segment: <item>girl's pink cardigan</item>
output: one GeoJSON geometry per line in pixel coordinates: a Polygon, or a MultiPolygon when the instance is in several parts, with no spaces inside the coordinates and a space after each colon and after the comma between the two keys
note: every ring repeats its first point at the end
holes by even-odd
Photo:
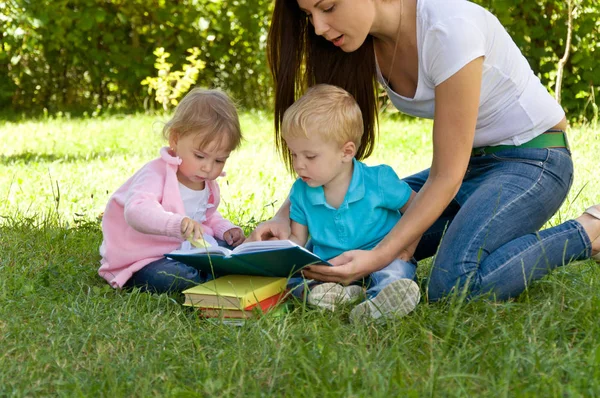
{"type": "MultiPolygon", "coordinates": [[[[178,182],[176,174],[182,159],[170,155],[169,148],[165,147],[160,150],[160,157],[146,164],[119,188],[111,197],[106,207],[102,221],[103,241],[99,251],[102,257],[99,275],[106,279],[114,288],[121,288],[132,275],[147,264],[163,257],[167,253],[179,248],[183,240],[180,228],[182,220],[185,216],[184,206],[180,194],[178,182]]],[[[220,201],[220,191],[216,181],[206,181],[210,191],[209,206],[203,226],[204,232],[221,240],[225,231],[237,227],[224,218],[216,211],[220,201]]]]}

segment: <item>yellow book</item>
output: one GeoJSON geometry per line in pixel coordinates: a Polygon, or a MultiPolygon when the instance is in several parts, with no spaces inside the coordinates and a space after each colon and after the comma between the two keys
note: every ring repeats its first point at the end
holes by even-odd
{"type": "Polygon", "coordinates": [[[198,307],[198,313],[201,317],[208,318],[239,318],[243,319],[252,318],[256,318],[258,314],[263,314],[274,311],[286,300],[286,293],[281,293],[251,305],[242,310],[234,309],[212,308],[206,308],[198,307]]]}
{"type": "Polygon", "coordinates": [[[260,302],[268,298],[279,294],[285,290],[287,283],[287,278],[235,275],[227,275],[193,287],[183,291],[185,298],[184,305],[196,307],[209,308],[235,309],[242,310],[249,306],[260,302]]]}

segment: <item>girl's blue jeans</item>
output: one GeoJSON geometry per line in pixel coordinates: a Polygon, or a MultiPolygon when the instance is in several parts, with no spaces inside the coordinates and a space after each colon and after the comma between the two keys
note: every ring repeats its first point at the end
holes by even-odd
{"type": "MultiPolygon", "coordinates": [[[[573,180],[573,166],[569,150],[565,148],[514,148],[488,155],[472,157],[462,184],[457,195],[434,225],[423,236],[415,254],[417,260],[435,255],[427,289],[429,300],[435,301],[456,290],[465,288],[469,297],[490,294],[500,301],[517,296],[525,290],[532,281],[540,278],[553,269],[573,261],[591,257],[591,241],[579,222],[571,220],[545,230],[538,231],[560,207],[567,195],[573,180]]],[[[404,179],[415,191],[419,191],[427,179],[429,169],[404,179]]]]}
{"type": "MultiPolygon", "coordinates": [[[[201,272],[192,267],[182,263],[165,257],[148,264],[138,271],[133,274],[123,287],[128,288],[138,287],[142,291],[146,291],[154,293],[177,293],[209,280],[213,279],[213,275],[201,272]]],[[[231,249],[232,247],[225,242],[217,239],[218,246],[223,246],[231,249]]]]}

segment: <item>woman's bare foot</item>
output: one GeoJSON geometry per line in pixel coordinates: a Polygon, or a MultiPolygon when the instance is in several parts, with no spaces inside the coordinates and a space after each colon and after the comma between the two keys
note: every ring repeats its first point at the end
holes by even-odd
{"type": "Polygon", "coordinates": [[[588,235],[592,243],[592,256],[600,255],[600,204],[591,207],[586,210],[581,216],[576,219],[583,227],[588,235]]]}

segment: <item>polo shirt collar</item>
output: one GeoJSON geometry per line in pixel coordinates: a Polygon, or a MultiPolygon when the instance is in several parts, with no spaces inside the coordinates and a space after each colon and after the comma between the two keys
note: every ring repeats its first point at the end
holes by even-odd
{"type": "MultiPolygon", "coordinates": [[[[364,177],[363,166],[365,165],[353,158],[353,172],[350,184],[342,205],[357,201],[363,198],[365,194],[364,177]]],[[[306,192],[309,202],[313,205],[327,205],[326,201],[323,186],[317,187],[308,187],[306,192]]]]}

